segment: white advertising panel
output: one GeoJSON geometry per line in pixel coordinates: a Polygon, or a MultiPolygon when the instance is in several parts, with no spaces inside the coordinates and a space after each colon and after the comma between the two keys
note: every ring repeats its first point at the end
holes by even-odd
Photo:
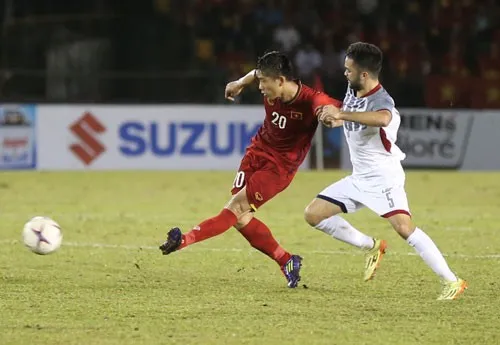
{"type": "Polygon", "coordinates": [[[39,106],[38,112],[40,121],[38,125],[39,149],[38,155],[39,159],[38,168],[44,170],[78,170],[82,169],[101,170],[143,170],[155,169],[178,170],[236,170],[248,144],[262,123],[264,116],[263,106],[120,106],[90,105],[62,106],[39,106]]]}
{"type": "MultiPolygon", "coordinates": [[[[398,134],[397,144],[406,155],[406,159],[401,163],[408,168],[437,168],[471,170],[500,170],[500,138],[498,134],[500,130],[500,113],[492,111],[467,111],[420,109],[400,109],[401,119],[401,125],[398,134]]],[[[344,139],[341,154],[341,169],[352,170],[347,144],[344,139]]]]}

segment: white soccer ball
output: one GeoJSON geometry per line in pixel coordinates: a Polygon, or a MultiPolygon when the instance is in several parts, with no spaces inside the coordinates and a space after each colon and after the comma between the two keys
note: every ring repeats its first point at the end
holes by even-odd
{"type": "Polygon", "coordinates": [[[62,235],[61,226],[50,218],[38,216],[33,218],[24,225],[22,236],[24,244],[33,252],[37,254],[44,255],[55,252],[61,245],[63,236],[62,235]]]}

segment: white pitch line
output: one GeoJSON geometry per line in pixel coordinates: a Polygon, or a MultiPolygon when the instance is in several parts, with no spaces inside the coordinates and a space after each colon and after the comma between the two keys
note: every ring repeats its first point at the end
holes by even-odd
{"type": "MultiPolygon", "coordinates": [[[[84,248],[113,249],[136,250],[158,250],[158,246],[140,245],[112,244],[100,243],[63,242],[63,246],[71,247],[84,248]]],[[[309,254],[334,255],[350,255],[352,256],[363,255],[362,251],[354,252],[356,251],[315,250],[307,250],[300,253],[309,254]]],[[[494,259],[492,260],[500,259],[500,254],[466,255],[468,254],[443,254],[444,256],[453,258],[476,259],[494,259]]],[[[198,247],[192,249],[192,251],[219,252],[254,252],[254,249],[228,248],[220,248],[198,247]]],[[[413,252],[402,253],[398,252],[388,251],[388,255],[409,256],[417,256],[417,254],[413,252]]],[[[18,245],[20,241],[12,240],[0,240],[0,245],[18,245]]]]}

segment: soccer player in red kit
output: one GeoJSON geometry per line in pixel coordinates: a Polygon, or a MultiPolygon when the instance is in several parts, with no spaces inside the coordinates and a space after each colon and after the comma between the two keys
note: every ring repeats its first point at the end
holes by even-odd
{"type": "Polygon", "coordinates": [[[247,149],[233,183],[232,198],[217,216],[204,221],[185,234],[177,227],[170,230],[166,241],[160,248],[164,255],[220,234],[234,227],[244,236],[253,247],[267,255],[278,263],[288,282],[288,287],[295,288],[300,280],[301,257],[288,252],[277,243],[268,227],[254,216],[256,210],[283,190],[288,187],[308,152],[318,124],[317,112],[325,105],[332,105],[337,108],[341,106],[340,102],[293,79],[293,71],[291,61],[283,54],[273,50],[258,59],[257,68],[238,80],[227,84],[225,94],[227,99],[232,100],[248,85],[258,80],[260,90],[263,95],[266,114],[264,121],[247,149]]]}

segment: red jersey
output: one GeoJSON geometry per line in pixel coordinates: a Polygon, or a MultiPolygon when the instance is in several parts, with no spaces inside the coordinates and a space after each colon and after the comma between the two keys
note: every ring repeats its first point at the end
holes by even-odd
{"type": "Polygon", "coordinates": [[[264,103],[266,112],[266,116],[263,124],[253,138],[250,148],[254,147],[269,154],[279,163],[287,168],[287,170],[296,170],[304,160],[311,146],[312,140],[318,125],[318,120],[316,116],[316,111],[318,107],[325,105],[333,105],[339,108],[343,104],[339,101],[331,98],[324,93],[315,90],[299,82],[299,89],[295,97],[290,101],[285,103],[278,99],[271,101],[264,97],[264,103]]]}

